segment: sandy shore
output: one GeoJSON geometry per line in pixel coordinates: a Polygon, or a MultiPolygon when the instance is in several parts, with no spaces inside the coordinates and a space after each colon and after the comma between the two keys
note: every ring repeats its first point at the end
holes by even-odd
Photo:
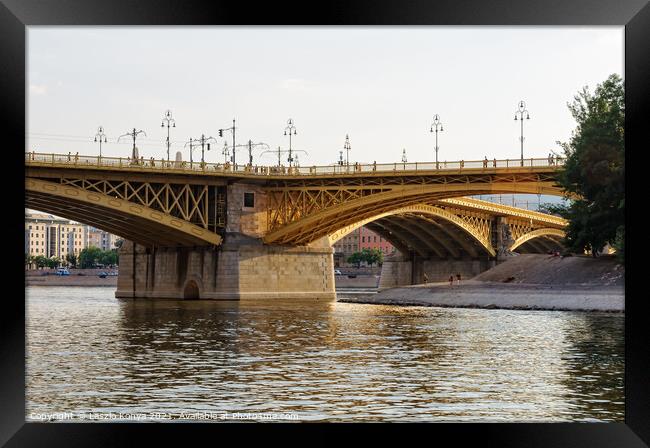
{"type": "Polygon", "coordinates": [[[542,310],[563,310],[624,312],[624,286],[580,285],[509,284],[468,280],[459,285],[450,286],[446,283],[419,285],[388,289],[373,295],[354,297],[347,297],[343,294],[339,294],[338,301],[342,302],[395,305],[482,308],[542,310]]]}

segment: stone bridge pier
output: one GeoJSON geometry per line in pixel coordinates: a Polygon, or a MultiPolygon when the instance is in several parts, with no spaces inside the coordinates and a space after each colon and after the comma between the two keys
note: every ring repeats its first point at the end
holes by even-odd
{"type": "Polygon", "coordinates": [[[212,299],[232,300],[255,299],[321,299],[332,300],[336,298],[333,271],[333,249],[325,242],[302,246],[264,244],[261,239],[266,229],[267,210],[266,195],[260,187],[254,184],[236,183],[227,186],[227,215],[222,244],[218,246],[192,247],[146,247],[126,240],[119,251],[120,270],[116,297],[125,298],[212,299]]]}

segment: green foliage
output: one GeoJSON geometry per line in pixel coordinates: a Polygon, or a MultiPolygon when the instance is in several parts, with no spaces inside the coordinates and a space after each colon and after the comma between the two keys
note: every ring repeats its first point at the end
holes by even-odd
{"type": "Polygon", "coordinates": [[[361,263],[364,262],[370,266],[374,264],[379,264],[383,263],[383,254],[380,249],[375,248],[373,249],[366,248],[359,252],[354,252],[347,260],[348,263],[356,265],[358,267],[360,267],[361,263]]]}
{"type": "Polygon", "coordinates": [[[39,255],[35,257],[34,257],[33,261],[35,265],[36,263],[37,268],[41,268],[46,267],[48,263],[48,259],[44,256],[43,255],[39,255]]]}
{"type": "Polygon", "coordinates": [[[566,154],[566,162],[558,180],[567,193],[579,196],[566,210],[564,217],[570,220],[564,245],[577,252],[581,252],[585,249],[589,250],[595,255],[607,242],[616,245],[617,235],[624,235],[624,178],[625,170],[624,125],[625,113],[623,80],[614,73],[604,82],[598,85],[593,94],[585,87],[568,106],[577,123],[577,127],[568,143],[560,143],[566,154]]]}
{"type": "Polygon", "coordinates": [[[75,254],[73,253],[67,253],[65,257],[65,262],[69,265],[74,268],[77,266],[77,258],[75,254]]]}
{"type": "Polygon", "coordinates": [[[104,251],[99,248],[92,246],[80,251],[78,263],[82,269],[93,268],[96,264],[109,265],[114,265],[118,264],[117,250],[112,250],[104,251]]]}
{"type": "Polygon", "coordinates": [[[374,264],[379,264],[383,263],[383,254],[380,249],[376,248],[370,249],[367,248],[362,250],[362,257],[365,262],[370,266],[374,264]]]}
{"type": "Polygon", "coordinates": [[[364,262],[363,257],[361,252],[354,252],[352,255],[347,258],[347,262],[351,264],[355,265],[359,268],[361,263],[363,260],[364,262]]]}

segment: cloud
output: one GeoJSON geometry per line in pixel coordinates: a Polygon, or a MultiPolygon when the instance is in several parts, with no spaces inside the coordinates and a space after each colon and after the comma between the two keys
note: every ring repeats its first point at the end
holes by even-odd
{"type": "Polygon", "coordinates": [[[30,84],[29,87],[29,93],[36,95],[45,95],[47,91],[47,87],[46,85],[42,85],[30,84]]]}

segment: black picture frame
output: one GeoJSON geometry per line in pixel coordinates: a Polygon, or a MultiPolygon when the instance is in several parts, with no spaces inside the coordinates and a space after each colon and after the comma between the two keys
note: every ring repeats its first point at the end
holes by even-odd
{"type": "MultiPolygon", "coordinates": [[[[635,166],[625,163],[633,171],[648,165],[639,160],[648,144],[643,140],[650,96],[650,5],[644,0],[551,0],[524,2],[512,0],[480,1],[440,1],[414,0],[406,2],[336,1],[315,4],[294,2],[270,3],[173,1],[83,0],[1,0],[0,9],[2,113],[4,155],[5,209],[16,226],[6,230],[18,236],[25,223],[18,218],[24,211],[24,198],[10,192],[24,181],[24,160],[19,149],[25,145],[26,91],[26,26],[37,25],[258,25],[264,24],[293,25],[570,25],[578,26],[615,25],[625,26],[626,146],[634,151],[635,166]]],[[[630,280],[642,270],[641,252],[626,243],[625,423],[597,424],[477,424],[422,426],[428,440],[440,440],[445,436],[453,436],[455,445],[474,436],[495,446],[523,446],[620,447],[647,446],[650,440],[650,355],[646,341],[650,340],[643,300],[647,294],[631,294],[630,280]]],[[[25,275],[14,257],[22,253],[21,239],[8,238],[5,247],[10,267],[5,272],[5,289],[0,336],[0,357],[2,364],[0,443],[18,447],[62,444],[68,446],[122,446],[132,442],[133,434],[167,437],[172,431],[191,432],[195,441],[215,425],[66,424],[25,423],[25,307],[12,283],[24,291],[17,281],[25,275]]],[[[634,220],[626,216],[628,242],[643,236],[634,220]]],[[[373,425],[372,433],[382,436],[402,426],[373,425]]],[[[268,433],[284,425],[258,425],[255,429],[268,433]]],[[[340,431],[330,426],[322,435],[330,437],[340,431]]],[[[626,185],[640,178],[627,171],[626,185]]],[[[248,428],[234,425],[242,435],[248,428]]],[[[302,431],[290,429],[297,438],[302,431]]],[[[219,425],[222,434],[231,430],[219,425]]]]}

